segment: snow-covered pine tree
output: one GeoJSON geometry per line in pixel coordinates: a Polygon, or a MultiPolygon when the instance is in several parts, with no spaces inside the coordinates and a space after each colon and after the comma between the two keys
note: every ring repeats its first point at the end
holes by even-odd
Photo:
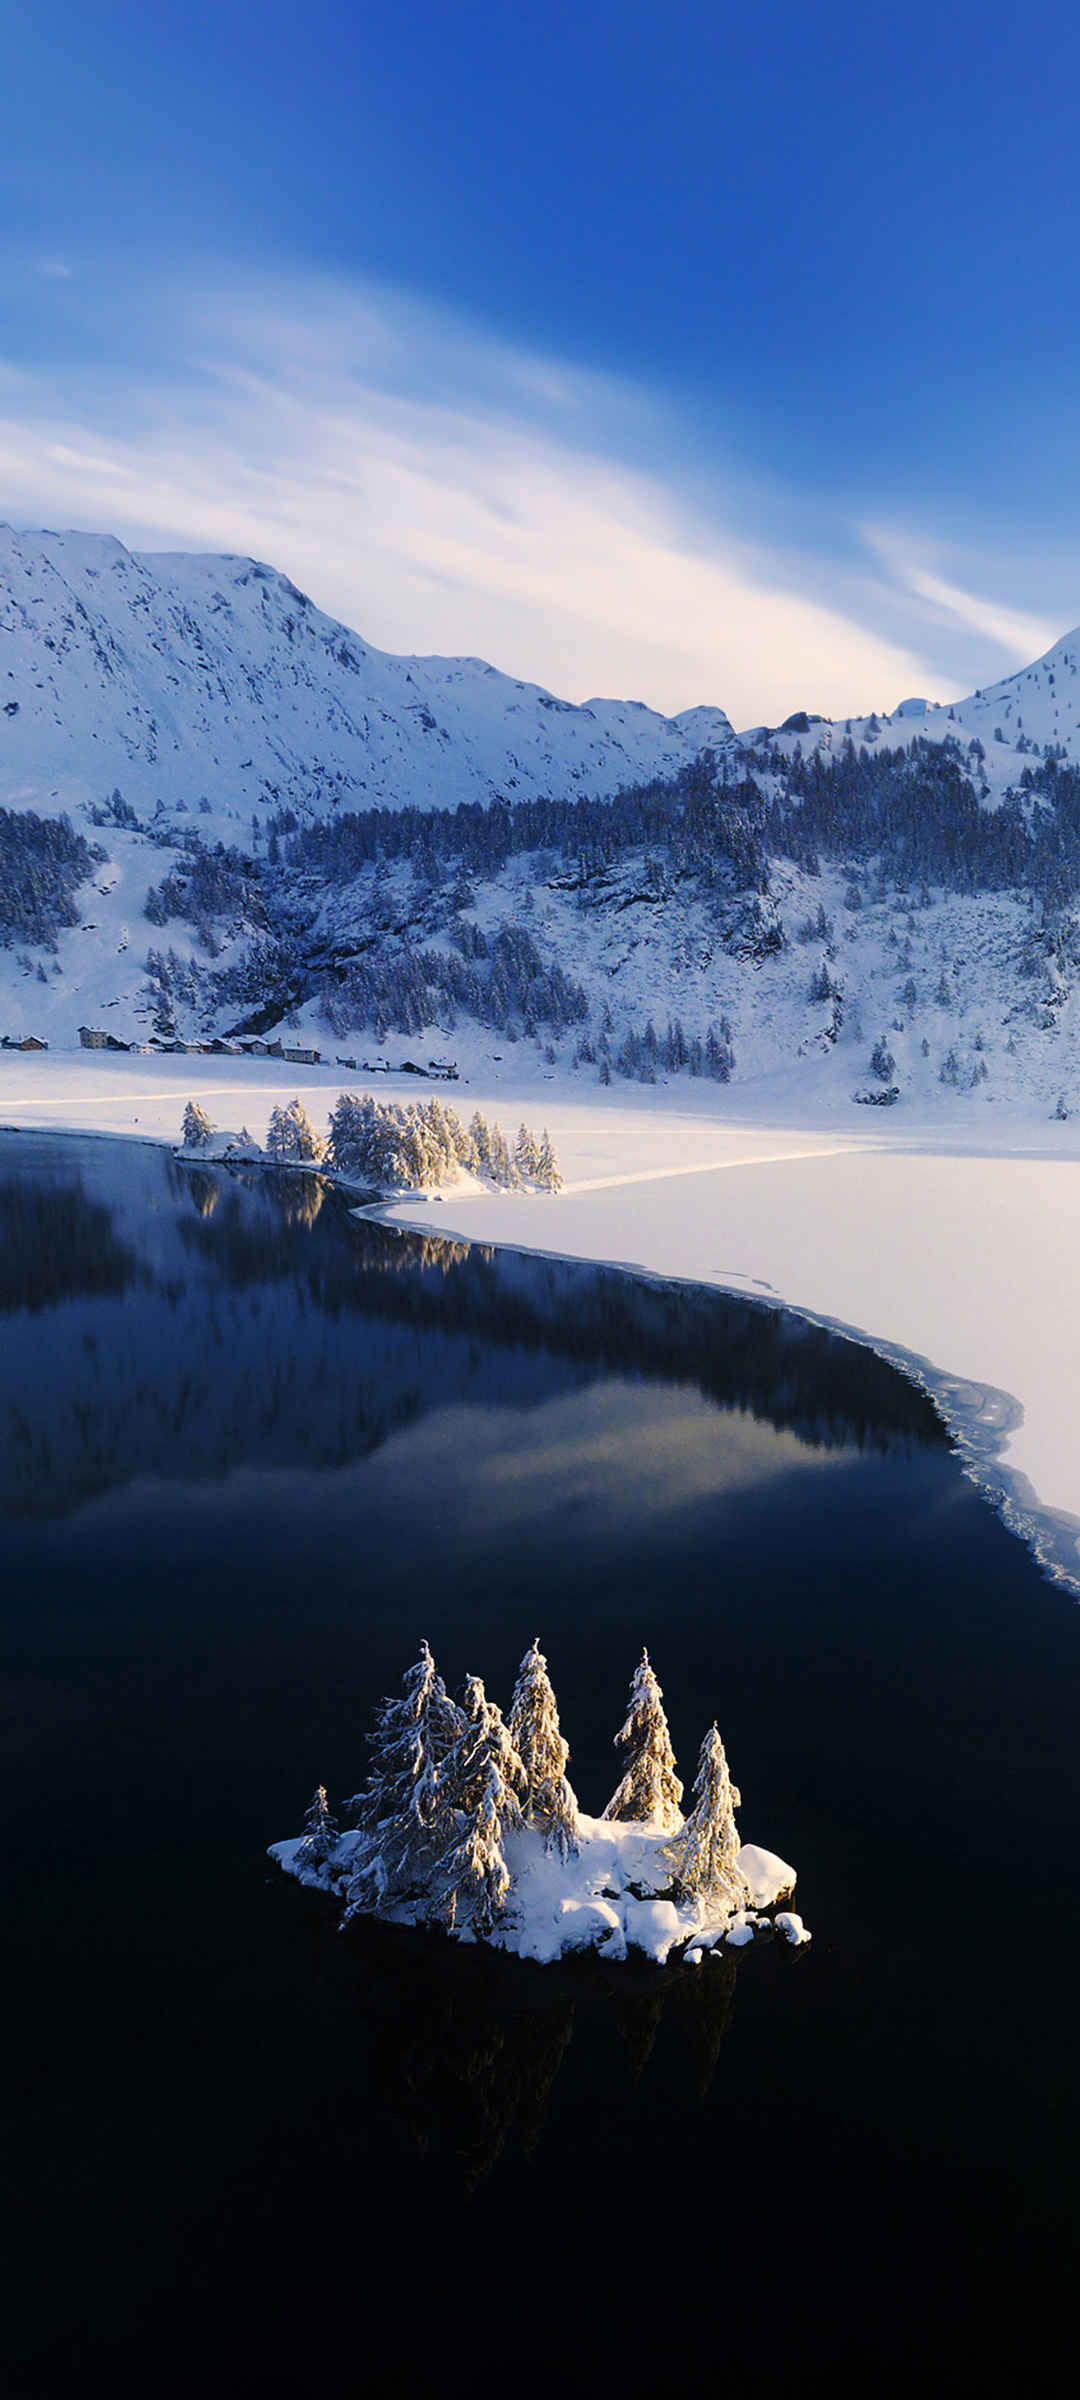
{"type": "Polygon", "coordinates": [[[515,1163],[523,1176],[535,1177],[538,1171],[540,1160],[539,1149],[534,1135],[523,1122],[519,1127],[514,1150],[515,1163]]]}
{"type": "Polygon", "coordinates": [[[452,1111],[445,1109],[437,1096],[433,1096],[422,1112],[426,1120],[437,1180],[441,1184],[453,1184],[459,1180],[459,1169],[452,1111]]]}
{"type": "Polygon", "coordinates": [[[494,1180],[501,1188],[516,1189],[521,1187],[521,1176],[512,1157],[504,1133],[496,1122],[492,1127],[490,1140],[491,1172],[494,1180]]]}
{"type": "Polygon", "coordinates": [[[294,1097],[283,1112],[289,1146],[285,1155],[299,1163],[317,1163],[322,1157],[324,1145],[311,1123],[306,1111],[298,1097],[294,1097]]]}
{"type": "Polygon", "coordinates": [[[481,1175],[491,1175],[491,1149],[490,1134],[487,1122],[478,1108],[474,1113],[469,1128],[474,1153],[473,1162],[474,1170],[481,1175]]]}
{"type": "Polygon", "coordinates": [[[450,1104],[443,1104],[443,1114],[455,1158],[459,1166],[471,1168],[475,1165],[475,1148],[471,1132],[464,1126],[456,1110],[450,1104]]]}
{"type": "Polygon", "coordinates": [[[185,1108],[182,1126],[182,1140],[184,1148],[195,1149],[203,1148],[211,1138],[214,1130],[211,1121],[198,1102],[188,1101],[185,1108]]]}
{"type": "Polygon", "coordinates": [[[469,1676],[464,1689],[464,1727],[444,1766],[447,1800],[454,1813],[455,1829],[441,1860],[438,1880],[449,1923],[454,1924],[463,1903],[472,1907],[481,1930],[488,1933],[505,1902],[511,1881],[503,1847],[505,1836],[521,1827],[522,1811],[519,1796],[526,1787],[526,1772],[497,1706],[487,1699],[481,1678],[469,1676]]]}
{"type": "Polygon", "coordinates": [[[563,1179],[547,1128],[545,1127],[540,1146],[538,1166],[536,1172],[536,1179],[541,1189],[556,1193],[562,1189],[563,1179]]]}
{"type": "Polygon", "coordinates": [[[741,1803],[741,1795],[731,1781],[722,1741],[715,1722],[702,1741],[694,1787],[696,1803],[680,1834],[671,1846],[676,1882],[684,1893],[706,1899],[716,1898],[737,1907],[745,1904],[748,1888],[738,1866],[739,1841],[734,1812],[741,1803]]]}
{"type": "Polygon", "coordinates": [[[359,1165],[362,1134],[361,1104],[354,1093],[342,1092],[330,1114],[330,1131],[327,1149],[327,1162],[334,1169],[343,1174],[356,1170],[359,1165]]]}
{"type": "Polygon", "coordinates": [[[561,1733],[555,1694],[547,1672],[547,1664],[536,1639],[520,1664],[506,1727],[523,1765],[526,1778],[525,1811],[527,1819],[542,1830],[548,1847],[556,1847],[564,1859],[577,1853],[578,1800],[565,1774],[570,1749],[561,1733]]]}
{"type": "Polygon", "coordinates": [[[677,1829],[683,1787],[675,1772],[675,1761],[662,1700],[662,1693],[645,1648],[632,1682],[626,1719],[613,1741],[627,1751],[626,1766],[621,1781],[603,1813],[605,1820],[653,1821],[669,1832],[677,1829]]]}
{"type": "Polygon", "coordinates": [[[285,1163],[317,1163],[322,1157],[324,1146],[316,1133],[298,1096],[283,1107],[275,1105],[270,1118],[267,1141],[267,1153],[274,1160],[285,1163]]]}
{"type": "Polygon", "coordinates": [[[336,1821],[329,1808],[326,1789],[321,1783],[316,1789],[305,1816],[304,1834],[297,1857],[297,1864],[315,1868],[322,1866],[339,1839],[339,1831],[336,1821]]]}
{"type": "Polygon", "coordinates": [[[370,1744],[372,1756],[367,1783],[351,1802],[359,1827],[369,1836],[349,1891],[345,1916],[427,1891],[453,1828],[443,1772],[444,1763],[461,1737],[466,1719],[448,1694],[425,1639],[416,1664],[405,1674],[401,1698],[385,1698],[377,1709],[370,1744]]]}

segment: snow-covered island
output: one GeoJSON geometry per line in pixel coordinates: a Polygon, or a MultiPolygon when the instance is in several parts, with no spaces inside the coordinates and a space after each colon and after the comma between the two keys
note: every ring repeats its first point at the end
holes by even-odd
{"type": "Polygon", "coordinates": [[[438,1099],[401,1103],[343,1092],[330,1114],[328,1140],[319,1137],[299,1097],[272,1108],[264,1147],[245,1126],[234,1132],[215,1128],[199,1101],[188,1100],[177,1155],[191,1163],[314,1167],[343,1183],[398,1196],[463,1185],[479,1190],[558,1192],[563,1181],[548,1130],[539,1138],[522,1122],[512,1148],[498,1123],[491,1124],[477,1108],[467,1128],[453,1108],[438,1099]]]}
{"type": "Polygon", "coordinates": [[[375,1715],[368,1780],[349,1805],[354,1828],[341,1833],[322,1785],[314,1793],[302,1835],[272,1844],[269,1853],[289,1875],[342,1899],[342,1923],[370,1914],[404,1925],[433,1925],[467,1941],[481,1940],[541,1964],[588,1948],[613,1961],[633,1950],[664,1964],[672,1955],[695,1967],[722,1944],[735,1949],[776,1931],[797,1947],[811,1938],[799,1915],[789,1908],[796,1871],[773,1853],[739,1840],[734,1813],[741,1803],[715,1722],[701,1742],[691,1813],[686,1817],[660,1686],[645,1650],[632,1682],[626,1718],[614,1740],[624,1754],[624,1773],[599,1819],[582,1813],[566,1772],[570,1757],[545,1659],[535,1640],[522,1661],[506,1720],[476,1675],[467,1677],[460,1703],[449,1695],[425,1640],[398,1696],[384,1700],[375,1715]]]}

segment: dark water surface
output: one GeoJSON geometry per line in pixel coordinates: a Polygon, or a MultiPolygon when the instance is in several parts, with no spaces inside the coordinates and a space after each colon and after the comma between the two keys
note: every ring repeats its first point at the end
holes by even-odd
{"type": "Polygon", "coordinates": [[[761,1306],[635,1284],[616,1274],[408,1242],[355,1222],[317,1183],[190,1173],[149,1148],[4,1136],[0,1142],[0,1514],[6,1991],[17,2007],[6,2045],[10,2390],[19,2394],[609,2393],[717,2393],[1050,2392],[1066,2386],[1079,2132],[1074,2062],[1077,1614],[964,1480],[925,1401],[871,1355],[761,1306]],[[690,1969],[529,1967],[376,1926],[340,1938],[330,1906],[269,1873],[265,1843],[295,1828],[316,1779],[341,1797],[361,1780],[366,1713],[429,1636],[448,1681],[476,1669],[505,1705],[519,1656],[537,1631],[550,1659],[583,1805],[599,1809],[615,1780],[611,1740],[643,1639],[657,1662],[684,1778],[715,1710],[743,1796],[742,1831],[794,1859],[814,1945],[690,1969]]]}

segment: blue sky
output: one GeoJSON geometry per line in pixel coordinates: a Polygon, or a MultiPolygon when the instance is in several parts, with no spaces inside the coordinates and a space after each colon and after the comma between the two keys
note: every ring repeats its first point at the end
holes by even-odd
{"type": "Polygon", "coordinates": [[[384,5],[76,7],[59,0],[13,12],[0,110],[0,512],[14,522],[96,525],[138,545],[258,550],[385,647],[476,651],[573,695],[616,689],[670,708],[717,699],[742,723],[804,704],[842,713],[924,689],[943,697],[1005,673],[1080,619],[1077,524],[1080,256],[1074,230],[1080,33],[1060,7],[910,8],[891,17],[845,4],[739,13],[714,5],[384,5]]]}

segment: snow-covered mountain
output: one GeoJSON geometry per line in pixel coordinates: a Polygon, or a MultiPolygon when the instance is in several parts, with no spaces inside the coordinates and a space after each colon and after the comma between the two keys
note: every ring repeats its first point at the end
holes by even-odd
{"type": "MultiPolygon", "coordinates": [[[[799,742],[804,753],[812,749],[836,750],[849,734],[857,746],[908,747],[916,737],[941,742],[951,735],[965,746],[977,739],[985,751],[984,777],[995,799],[1016,783],[1033,753],[1045,753],[1048,746],[1071,763],[1080,764],[1080,628],[1062,636],[1042,658],[1001,680],[953,703],[936,703],[917,697],[906,699],[894,712],[835,721],[798,715],[769,737],[789,754],[799,742]]],[[[758,726],[741,737],[753,749],[768,729],[758,726]]]]}
{"type": "Polygon", "coordinates": [[[477,661],[391,658],[325,617],[274,569],[231,557],[136,557],[100,536],[0,533],[0,1034],[70,1047],[84,1021],[127,1041],[286,1031],[334,1056],[453,1054],[484,1074],[612,1076],[724,1071],[733,1051],[736,1081],[793,1075],[841,1105],[889,1086],[946,1110],[1020,1097],[1047,1113],[1060,1094],[1080,1109],[1080,773],[1080,631],[1030,667],[950,707],[911,699],[892,715],[834,723],[809,715],[737,738],[719,706],[667,719],[631,701],[573,706],[477,661]],[[461,826],[432,813],[421,842],[412,822],[371,813],[510,802],[461,826]]]}
{"type": "Polygon", "coordinates": [[[309,817],[331,806],[434,806],[573,791],[606,796],[623,784],[672,773],[708,745],[729,752],[736,741],[722,708],[702,707],[670,720],[638,703],[600,699],[578,707],[472,659],[398,658],[379,651],[322,613],[280,573],[255,561],[230,557],[132,554],[115,540],[81,533],[17,533],[0,527],[0,803],[69,811],[119,790],[141,819],[196,808],[232,842],[261,805],[286,805],[309,817]]]}

